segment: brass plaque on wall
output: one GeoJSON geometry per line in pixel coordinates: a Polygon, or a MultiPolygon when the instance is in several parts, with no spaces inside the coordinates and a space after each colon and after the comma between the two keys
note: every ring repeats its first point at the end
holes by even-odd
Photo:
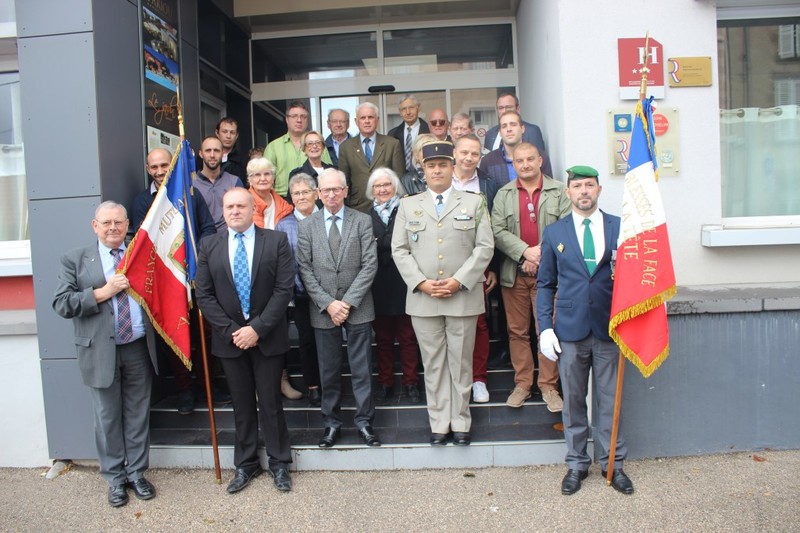
{"type": "Polygon", "coordinates": [[[711,57],[675,57],[667,60],[668,72],[669,86],[674,88],[687,87],[704,87],[712,85],[712,68],[711,57]]]}
{"type": "MultiPolygon", "coordinates": [[[[653,119],[656,138],[655,142],[658,176],[679,176],[680,165],[679,136],[679,113],[677,108],[662,105],[653,110],[653,119]]],[[[628,158],[630,146],[630,140],[633,127],[635,107],[630,107],[623,109],[613,109],[608,112],[608,134],[611,166],[610,175],[624,176],[627,171],[628,158]]]]}

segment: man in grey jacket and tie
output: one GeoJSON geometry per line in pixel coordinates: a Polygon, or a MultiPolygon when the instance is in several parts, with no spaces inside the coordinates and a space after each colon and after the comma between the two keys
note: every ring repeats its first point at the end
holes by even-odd
{"type": "Polygon", "coordinates": [[[333,447],[341,434],[341,413],[342,327],[346,331],[348,357],[356,406],[354,420],[361,438],[367,446],[380,446],[380,442],[371,425],[374,413],[371,384],[371,323],[375,319],[371,288],[377,269],[377,252],[370,216],[343,205],[349,191],[344,173],[335,169],[326,169],[319,177],[319,191],[324,207],[300,222],[298,228],[297,262],[302,280],[310,299],[310,320],[315,332],[322,390],[321,408],[325,424],[325,431],[319,442],[321,448],[333,447]]]}
{"type": "Polygon", "coordinates": [[[65,318],[72,319],[77,358],[83,381],[90,389],[94,414],[94,429],[101,476],[109,483],[108,502],[113,508],[125,505],[129,500],[127,489],[132,488],[137,498],[147,500],[156,496],[155,487],[143,476],[149,465],[149,423],[152,371],[157,368],[154,331],[144,311],[126,292],[130,285],[125,275],[115,271],[125,251],[124,241],[129,225],[126,209],[118,203],[107,201],[98,205],[91,225],[98,239],[93,245],[72,250],[62,256],[58,282],[52,305],[56,313],[65,318]]]}

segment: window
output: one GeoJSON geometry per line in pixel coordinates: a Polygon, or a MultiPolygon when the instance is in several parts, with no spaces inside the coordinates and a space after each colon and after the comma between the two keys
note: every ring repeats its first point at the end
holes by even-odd
{"type": "Polygon", "coordinates": [[[729,220],[744,217],[768,217],[763,223],[800,221],[800,193],[795,184],[795,175],[800,163],[800,20],[773,19],[769,20],[721,21],[718,28],[718,41],[720,89],[723,217],[729,220]]]}
{"type": "Polygon", "coordinates": [[[0,241],[28,240],[28,222],[25,167],[21,123],[19,73],[1,73],[0,78],[0,241]]]}

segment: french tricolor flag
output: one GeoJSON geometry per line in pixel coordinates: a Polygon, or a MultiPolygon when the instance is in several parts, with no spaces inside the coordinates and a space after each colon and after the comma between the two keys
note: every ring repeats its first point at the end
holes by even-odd
{"type": "Polygon", "coordinates": [[[648,378],[669,355],[669,332],[665,302],[676,293],[676,284],[663,205],[657,183],[657,166],[655,154],[655,137],[652,119],[652,97],[638,102],[630,143],[630,150],[623,194],[622,217],[616,262],[609,334],[619,346],[622,353],[648,378]]]}
{"type": "Polygon", "coordinates": [[[170,169],[164,182],[159,189],[148,213],[127,249],[125,261],[120,271],[125,273],[130,283],[129,293],[145,310],[156,330],[187,367],[191,369],[189,310],[191,306],[191,286],[196,270],[196,257],[192,202],[191,177],[195,171],[194,158],[188,141],[184,139],[173,157],[170,169]]]}

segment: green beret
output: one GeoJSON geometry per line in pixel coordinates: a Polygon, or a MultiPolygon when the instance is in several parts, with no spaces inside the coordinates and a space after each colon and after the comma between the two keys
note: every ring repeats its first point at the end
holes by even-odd
{"type": "Polygon", "coordinates": [[[597,170],[589,166],[580,165],[576,165],[566,170],[568,177],[568,181],[574,179],[598,178],[599,174],[597,170]]]}
{"type": "Polygon", "coordinates": [[[455,151],[452,143],[445,141],[436,141],[424,144],[422,148],[422,161],[424,162],[432,159],[441,158],[447,158],[454,161],[453,152],[455,151]]]}

